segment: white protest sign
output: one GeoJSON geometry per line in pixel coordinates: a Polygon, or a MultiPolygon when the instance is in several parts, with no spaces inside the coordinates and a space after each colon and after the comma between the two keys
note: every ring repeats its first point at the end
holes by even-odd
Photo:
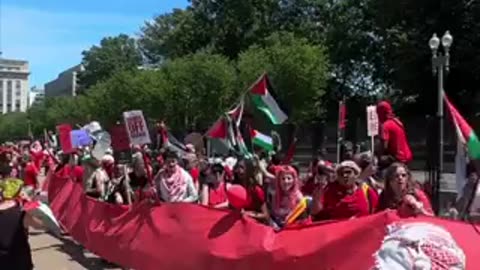
{"type": "Polygon", "coordinates": [[[129,111],[123,113],[124,120],[125,122],[126,128],[131,144],[138,145],[148,144],[152,142],[151,141],[147,125],[143,115],[142,111],[139,110],[129,111]]]}
{"type": "Polygon", "coordinates": [[[377,136],[379,132],[379,122],[377,113],[376,108],[376,106],[367,106],[367,133],[369,137],[377,136]]]}

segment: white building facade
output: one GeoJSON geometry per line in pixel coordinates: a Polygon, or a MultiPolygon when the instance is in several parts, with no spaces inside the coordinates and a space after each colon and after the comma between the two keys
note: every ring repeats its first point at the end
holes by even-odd
{"type": "Polygon", "coordinates": [[[24,112],[28,109],[29,89],[29,66],[28,61],[0,58],[0,108],[3,115],[10,112],[24,112]]]}
{"type": "Polygon", "coordinates": [[[45,97],[71,96],[75,96],[78,94],[79,86],[77,82],[79,74],[84,70],[83,65],[77,65],[64,71],[60,73],[56,79],[49,82],[45,84],[45,97]]]}
{"type": "Polygon", "coordinates": [[[43,103],[44,99],[45,99],[44,90],[36,87],[32,87],[29,94],[29,98],[28,102],[29,106],[30,107],[34,105],[38,105],[42,103],[43,103]]]}

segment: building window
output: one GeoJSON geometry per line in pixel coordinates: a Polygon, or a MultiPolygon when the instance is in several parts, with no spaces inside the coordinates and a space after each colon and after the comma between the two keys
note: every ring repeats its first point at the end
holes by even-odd
{"type": "Polygon", "coordinates": [[[15,104],[15,111],[19,112],[20,110],[20,108],[21,106],[19,101],[18,100],[15,104]]]}
{"type": "Polygon", "coordinates": [[[10,101],[12,92],[13,88],[12,81],[10,80],[8,80],[7,83],[7,96],[10,96],[9,99],[10,101]]]}
{"type": "Polygon", "coordinates": [[[12,98],[13,87],[12,86],[12,81],[8,80],[10,81],[7,81],[7,99],[9,102],[12,98]]]}
{"type": "Polygon", "coordinates": [[[19,80],[18,79],[15,83],[15,92],[17,97],[20,96],[21,96],[21,81],[19,80]]]}
{"type": "Polygon", "coordinates": [[[7,103],[7,112],[11,112],[12,110],[12,104],[11,103],[7,103]]]}

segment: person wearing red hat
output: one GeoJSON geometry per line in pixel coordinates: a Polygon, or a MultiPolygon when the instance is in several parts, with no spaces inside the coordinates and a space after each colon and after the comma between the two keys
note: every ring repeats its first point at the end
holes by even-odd
{"type": "Polygon", "coordinates": [[[385,100],[377,104],[377,112],[380,124],[380,137],[382,141],[382,149],[379,163],[380,167],[385,168],[394,162],[399,162],[407,164],[411,161],[413,157],[408,141],[404,125],[394,114],[391,104],[385,100]]]}

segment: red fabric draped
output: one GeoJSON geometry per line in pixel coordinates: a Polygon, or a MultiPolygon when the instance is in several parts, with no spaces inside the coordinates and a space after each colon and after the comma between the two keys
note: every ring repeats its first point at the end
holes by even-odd
{"type": "MultiPolygon", "coordinates": [[[[279,270],[296,269],[370,269],[374,263],[373,255],[379,248],[385,235],[385,226],[401,219],[392,212],[385,212],[370,216],[347,221],[316,224],[303,228],[286,230],[279,233],[248,218],[242,218],[240,213],[215,210],[192,204],[169,204],[153,205],[147,202],[136,205],[131,208],[107,204],[88,198],[83,194],[81,184],[54,175],[49,186],[51,208],[59,221],[68,231],[74,239],[91,251],[110,261],[126,267],[140,270],[161,269],[231,270],[256,269],[275,269],[279,270]]],[[[404,219],[404,221],[427,221],[441,226],[450,232],[467,257],[467,269],[480,269],[480,262],[478,247],[480,237],[473,225],[433,218],[404,219]]]]}

